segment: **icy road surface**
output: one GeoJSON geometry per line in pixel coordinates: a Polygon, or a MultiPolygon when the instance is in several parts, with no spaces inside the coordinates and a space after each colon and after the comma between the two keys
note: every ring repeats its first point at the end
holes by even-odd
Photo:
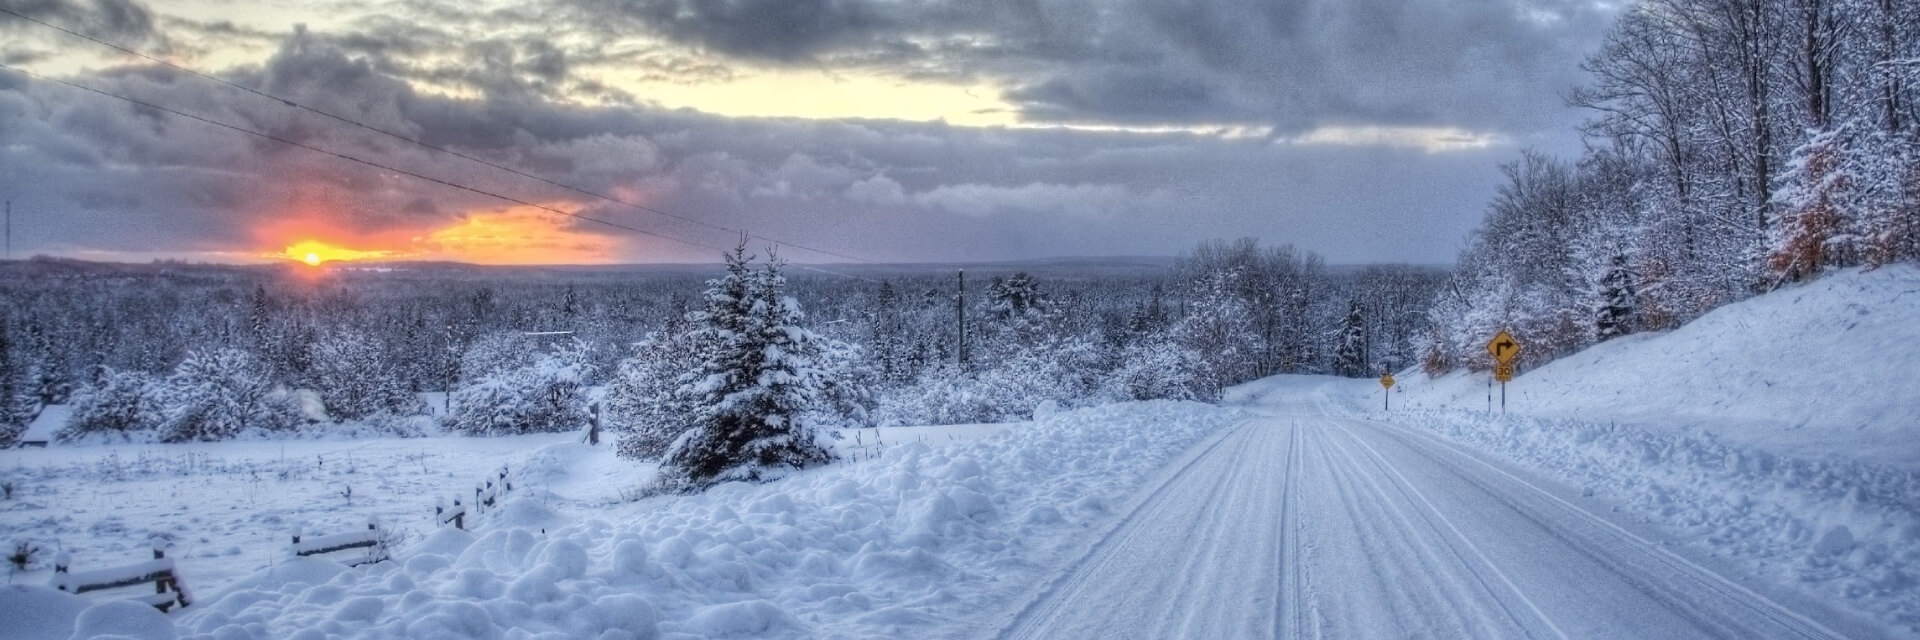
{"type": "Polygon", "coordinates": [[[998,638],[1859,638],[1861,630],[1824,611],[1796,611],[1703,567],[1658,543],[1593,513],[1570,499],[1431,436],[1385,424],[1269,409],[1267,418],[1250,421],[1202,444],[1175,465],[1085,557],[1046,584],[998,638]]]}

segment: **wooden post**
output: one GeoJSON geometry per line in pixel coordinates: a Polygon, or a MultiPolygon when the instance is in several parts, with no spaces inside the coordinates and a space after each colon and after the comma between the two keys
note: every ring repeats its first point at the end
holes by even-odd
{"type": "Polygon", "coordinates": [[[966,334],[965,284],[964,275],[964,268],[957,272],[958,292],[956,299],[956,309],[958,320],[958,336],[956,354],[956,364],[963,371],[967,368],[968,360],[966,334]]]}
{"type": "Polygon", "coordinates": [[[596,402],[591,406],[592,420],[589,428],[588,443],[591,446],[597,446],[599,442],[599,434],[602,427],[602,405],[596,402]]]}
{"type": "MultiPolygon", "coordinates": [[[[161,577],[155,581],[155,593],[167,593],[170,573],[161,577]]],[[[155,560],[164,559],[164,555],[163,542],[156,540],[153,543],[153,556],[155,560]]]]}

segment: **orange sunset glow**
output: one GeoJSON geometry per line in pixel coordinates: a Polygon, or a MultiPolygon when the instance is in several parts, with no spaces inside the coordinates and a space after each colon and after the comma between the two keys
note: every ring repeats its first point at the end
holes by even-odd
{"type": "Polygon", "coordinates": [[[326,262],[405,258],[394,251],[372,250],[358,250],[335,246],[314,240],[304,240],[286,247],[280,257],[316,266],[326,262]]]}
{"type": "Polygon", "coordinates": [[[261,232],[262,237],[279,238],[285,248],[262,256],[315,266],[328,263],[379,260],[441,260],[493,265],[598,264],[634,261],[639,257],[619,238],[574,229],[567,218],[538,208],[524,206],[473,212],[451,225],[414,231],[392,230],[380,233],[357,234],[323,225],[279,222],[261,232]]]}

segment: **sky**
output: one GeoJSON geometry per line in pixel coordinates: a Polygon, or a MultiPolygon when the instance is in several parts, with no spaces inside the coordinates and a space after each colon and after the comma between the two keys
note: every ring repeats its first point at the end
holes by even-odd
{"type": "Polygon", "coordinates": [[[705,262],[742,240],[796,262],[1003,261],[1054,257],[1180,255],[1203,240],[1248,237],[1319,253],[1330,263],[1450,263],[1472,232],[1509,163],[1525,148],[1568,156],[1578,152],[1580,113],[1562,101],[1620,6],[1588,0],[293,0],[0,0],[0,138],[0,195],[12,203],[11,258],[40,254],[104,260],[180,259],[210,261],[426,259],[502,264],[705,262]]]}

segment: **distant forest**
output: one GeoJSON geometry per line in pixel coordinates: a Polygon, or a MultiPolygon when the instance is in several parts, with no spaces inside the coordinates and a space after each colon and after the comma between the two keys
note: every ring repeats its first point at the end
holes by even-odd
{"type": "MultiPolygon", "coordinates": [[[[505,267],[435,264],[229,266],[170,263],[127,265],[40,258],[0,265],[0,389],[10,441],[45,404],[79,404],[69,437],[192,439],[228,437],[253,429],[325,430],[332,423],[377,424],[405,433],[420,429],[394,417],[422,414],[418,392],[460,392],[520,370],[567,370],[566,393],[611,382],[646,359],[672,359],[643,343],[682,327],[719,266],[505,267]]],[[[787,265],[788,288],[815,333],[858,348],[853,372],[870,406],[851,418],[869,425],[1024,419],[1043,401],[1065,407],[1144,398],[1212,399],[1226,385],[1277,372],[1374,375],[1414,364],[1429,330],[1425,312],[1447,273],[1433,268],[1390,266],[1330,269],[1312,254],[1243,240],[1205,244],[1183,259],[966,266],[964,299],[959,267],[787,265]]],[[[535,403],[561,395],[551,380],[527,387],[535,403]]]]}

